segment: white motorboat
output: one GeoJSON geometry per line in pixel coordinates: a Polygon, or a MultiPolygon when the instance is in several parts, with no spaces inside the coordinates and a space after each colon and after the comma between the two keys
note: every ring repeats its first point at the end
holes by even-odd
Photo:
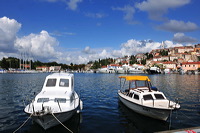
{"type": "Polygon", "coordinates": [[[55,126],[71,118],[76,111],[77,111],[79,107],[82,109],[82,102],[79,97],[77,93],[74,90],[74,76],[73,74],[65,73],[54,73],[46,77],[43,87],[40,93],[36,95],[35,99],[29,104],[25,107],[24,111],[31,116],[33,120],[45,129],[55,126]]]}
{"type": "Polygon", "coordinates": [[[129,68],[128,73],[144,73],[144,66],[139,64],[135,64],[130,67],[129,68]]]}
{"type": "Polygon", "coordinates": [[[161,72],[160,68],[158,67],[149,67],[151,68],[146,70],[148,74],[160,74],[161,72]]]}
{"type": "Polygon", "coordinates": [[[118,91],[119,98],[122,103],[132,110],[138,113],[152,118],[166,121],[167,120],[169,116],[171,111],[180,108],[180,105],[176,102],[171,101],[167,99],[165,95],[161,92],[157,90],[157,88],[151,86],[151,84],[150,79],[146,76],[120,76],[120,83],[121,89],[119,90],[118,91]],[[121,83],[124,82],[123,84],[121,83]],[[125,83],[127,82],[128,84],[125,83]]]}
{"type": "Polygon", "coordinates": [[[115,73],[115,66],[108,66],[106,67],[101,68],[97,71],[99,71],[99,73],[115,73]]]}
{"type": "Polygon", "coordinates": [[[97,71],[100,73],[109,73],[107,66],[106,68],[101,68],[97,71]]]}
{"type": "Polygon", "coordinates": [[[144,73],[143,69],[135,68],[134,69],[133,67],[129,69],[128,72],[131,73],[144,73]]]}
{"type": "Polygon", "coordinates": [[[164,74],[170,74],[171,73],[171,69],[166,68],[165,70],[164,68],[164,74]]]}
{"type": "Polygon", "coordinates": [[[128,73],[128,69],[124,68],[126,67],[120,66],[118,66],[115,68],[115,72],[119,74],[123,74],[128,73]]]}

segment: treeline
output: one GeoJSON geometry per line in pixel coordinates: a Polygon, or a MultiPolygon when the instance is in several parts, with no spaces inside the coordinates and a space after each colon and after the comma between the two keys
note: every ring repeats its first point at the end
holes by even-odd
{"type": "MultiPolygon", "coordinates": [[[[105,59],[101,59],[93,61],[91,61],[86,64],[74,64],[72,63],[69,65],[64,64],[55,62],[50,62],[46,63],[38,61],[29,61],[21,62],[21,64],[27,64],[31,65],[31,69],[36,69],[36,67],[43,66],[48,66],[46,67],[55,66],[62,66],[60,67],[64,70],[85,70],[86,65],[88,65],[92,67],[89,69],[97,69],[103,67],[101,66],[106,66],[110,64],[115,64],[116,59],[111,58],[107,58],[105,59]]],[[[20,68],[20,59],[13,57],[7,57],[9,58],[4,58],[1,60],[0,61],[0,68],[6,69],[13,68],[17,69],[20,68]]],[[[144,53],[146,54],[143,54],[143,58],[140,58],[142,59],[138,61],[136,56],[134,55],[132,55],[130,56],[128,64],[141,64],[145,65],[147,59],[153,58],[153,55],[148,53],[144,53]]],[[[168,52],[163,50],[163,51],[160,52],[160,55],[164,56],[168,55],[168,52]]],[[[125,64],[123,62],[119,62],[120,66],[121,65],[125,64]]],[[[122,57],[126,59],[129,57],[127,56],[122,57]]]]}
{"type": "MultiPolygon", "coordinates": [[[[43,66],[48,66],[46,67],[55,66],[62,66],[60,67],[64,70],[68,69],[69,70],[82,70],[85,66],[85,64],[79,64],[79,65],[71,63],[72,64],[68,65],[60,63],[54,62],[50,62],[46,63],[38,61],[39,60],[35,61],[31,61],[33,60],[27,61],[22,62],[22,61],[21,59],[21,64],[26,64],[31,65],[30,68],[32,69],[36,69],[36,67],[43,66]]],[[[20,59],[13,57],[7,57],[9,58],[4,58],[1,60],[0,61],[0,68],[8,70],[10,68],[18,69],[20,68],[20,59]]],[[[21,66],[22,70],[23,68],[23,66],[21,66]]]]}

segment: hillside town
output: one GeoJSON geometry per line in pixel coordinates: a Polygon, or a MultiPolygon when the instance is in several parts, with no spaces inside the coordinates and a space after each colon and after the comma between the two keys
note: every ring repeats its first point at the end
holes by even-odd
{"type": "Polygon", "coordinates": [[[70,66],[61,64],[63,65],[61,66],[60,64],[54,63],[54,65],[53,66],[51,62],[51,66],[47,65],[42,65],[42,63],[36,64],[34,69],[31,68],[32,65],[27,62],[21,63],[24,62],[19,59],[19,61],[18,59],[19,65],[14,68],[10,67],[8,70],[2,67],[3,65],[0,66],[0,73],[6,73],[8,72],[13,73],[17,72],[18,73],[25,73],[48,72],[55,72],[62,71],[67,72],[65,71],[72,72],[83,72],[106,73],[148,73],[152,74],[157,73],[188,73],[199,74],[200,70],[200,44],[196,44],[198,45],[191,46],[187,46],[168,48],[164,48],[163,44],[160,49],[156,49],[151,51],[148,53],[141,53],[134,55],[130,56],[126,56],[114,59],[110,58],[97,61],[92,61],[87,64],[77,65],[70,64],[70,66]],[[15,68],[18,67],[20,68],[15,68]]]}
{"type": "Polygon", "coordinates": [[[159,73],[163,72],[168,73],[172,72],[191,73],[196,73],[200,71],[200,44],[196,44],[198,45],[191,46],[187,46],[168,48],[164,48],[152,50],[148,55],[146,54],[139,54],[135,55],[136,61],[139,64],[131,64],[131,56],[126,56],[122,58],[117,58],[113,64],[110,64],[106,66],[102,66],[102,67],[99,72],[107,73],[111,73],[115,72],[122,73],[130,73],[148,72],[148,70],[153,70],[150,72],[154,71],[154,73],[159,73]],[[123,68],[123,72],[116,71],[121,68],[123,68]],[[145,64],[141,62],[145,60],[145,64]],[[133,72],[132,69],[136,70],[133,72]],[[146,56],[150,55],[150,57],[146,56]]]}

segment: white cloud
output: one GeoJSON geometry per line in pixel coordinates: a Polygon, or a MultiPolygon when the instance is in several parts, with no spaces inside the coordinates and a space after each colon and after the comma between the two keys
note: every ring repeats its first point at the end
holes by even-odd
{"type": "Polygon", "coordinates": [[[88,53],[90,53],[90,47],[88,46],[84,48],[86,49],[83,50],[83,52],[88,53]]]}
{"type": "Polygon", "coordinates": [[[92,49],[88,46],[87,45],[83,51],[83,53],[88,54],[95,54],[95,51],[91,50],[92,49]]]}
{"type": "Polygon", "coordinates": [[[61,56],[61,53],[56,51],[55,48],[58,44],[57,40],[49,35],[47,31],[42,31],[38,34],[31,34],[27,36],[25,36],[21,38],[17,38],[15,43],[15,47],[21,52],[25,52],[28,53],[39,60],[45,61],[45,62],[49,61],[53,59],[55,59],[55,60],[61,56]]]}
{"type": "MultiPolygon", "coordinates": [[[[159,42],[155,42],[151,40],[145,40],[141,41],[133,39],[131,39],[121,45],[121,49],[119,50],[113,50],[112,52],[112,56],[115,57],[122,57],[126,55],[135,55],[139,53],[144,53],[149,52],[154,49],[159,49],[161,48],[161,44],[163,43],[159,42]]],[[[164,40],[165,46],[166,48],[178,46],[182,46],[182,44],[177,43],[175,44],[171,41],[166,40],[165,42],[164,40]]]]}
{"type": "Polygon", "coordinates": [[[134,55],[140,53],[145,53],[151,51],[152,49],[156,49],[159,48],[160,44],[161,43],[155,42],[154,42],[147,40],[141,41],[132,39],[130,40],[129,40],[125,43],[122,44],[122,46],[121,50],[120,50],[123,56],[126,55],[134,55]]]}
{"type": "Polygon", "coordinates": [[[100,58],[106,58],[111,57],[109,52],[105,49],[103,50],[101,50],[103,51],[99,54],[100,58]]]}
{"type": "Polygon", "coordinates": [[[195,23],[189,22],[185,23],[184,21],[171,20],[157,27],[158,29],[174,32],[188,32],[198,30],[199,28],[195,23]]]}
{"type": "Polygon", "coordinates": [[[138,3],[137,2],[136,7],[142,11],[144,11],[148,12],[149,16],[150,19],[157,20],[163,20],[163,15],[167,13],[168,9],[173,8],[175,8],[183,6],[191,2],[189,1],[191,0],[147,0],[140,3],[138,3]]]}
{"type": "Polygon", "coordinates": [[[67,9],[74,10],[76,10],[78,7],[78,3],[82,2],[82,0],[44,0],[42,1],[53,2],[51,3],[56,2],[62,2],[66,4],[67,5],[67,9]]]}
{"type": "Polygon", "coordinates": [[[14,42],[16,38],[16,35],[20,28],[21,28],[21,24],[16,21],[17,20],[6,18],[8,17],[3,17],[1,18],[0,19],[0,52],[13,52],[14,50],[14,42]]]}
{"type": "Polygon", "coordinates": [[[183,46],[182,44],[178,43],[174,43],[171,41],[168,40],[164,41],[164,43],[166,48],[174,47],[183,46]]]}
{"type": "Polygon", "coordinates": [[[174,36],[173,41],[179,43],[196,43],[198,40],[194,38],[187,36],[183,33],[178,33],[174,34],[174,36]]]}
{"type": "Polygon", "coordinates": [[[62,32],[58,31],[54,31],[48,34],[51,34],[49,35],[56,36],[73,36],[77,34],[70,32],[62,32]]]}
{"type": "Polygon", "coordinates": [[[115,57],[122,57],[123,56],[121,50],[113,50],[111,54],[115,57]]]}
{"type": "Polygon", "coordinates": [[[84,63],[88,62],[88,58],[86,57],[78,56],[78,59],[79,63],[77,64],[86,64],[84,63]]]}
{"type": "Polygon", "coordinates": [[[72,10],[76,10],[78,6],[78,3],[82,2],[82,0],[70,0],[66,2],[68,6],[68,8],[72,10]]]}
{"type": "Polygon", "coordinates": [[[102,13],[85,13],[84,12],[85,16],[92,18],[100,18],[98,19],[103,18],[106,16],[106,15],[102,13]]]}
{"type": "MultiPolygon", "coordinates": [[[[57,53],[57,57],[56,61],[59,63],[71,64],[69,63],[78,64],[85,64],[89,62],[90,61],[99,60],[97,59],[113,58],[122,57],[126,55],[134,55],[140,53],[144,53],[149,52],[154,49],[159,49],[161,45],[161,43],[159,42],[155,42],[151,40],[145,40],[141,41],[139,40],[131,39],[126,42],[121,44],[121,49],[119,50],[114,50],[109,48],[97,49],[92,49],[88,46],[86,46],[83,50],[77,49],[71,50],[73,49],[66,50],[63,52],[62,53],[56,52],[53,46],[49,46],[52,50],[53,48],[53,52],[50,52],[49,57],[55,61],[55,56],[57,53]]],[[[166,48],[169,47],[182,46],[182,44],[176,43],[174,43],[171,41],[166,40],[165,42],[165,46],[166,48]]]]}
{"type": "Polygon", "coordinates": [[[135,21],[134,18],[135,8],[133,6],[127,5],[123,7],[124,8],[118,7],[114,8],[116,7],[112,7],[112,10],[118,10],[124,12],[124,20],[129,24],[134,24],[139,23],[135,21]]]}
{"type": "Polygon", "coordinates": [[[88,46],[83,49],[84,50],[77,49],[73,51],[72,50],[66,51],[63,53],[63,56],[65,56],[63,59],[63,61],[67,64],[73,63],[74,64],[85,64],[89,62],[89,61],[93,61],[95,60],[107,58],[112,57],[110,58],[114,57],[112,56],[109,48],[99,49],[92,49],[88,46]]]}

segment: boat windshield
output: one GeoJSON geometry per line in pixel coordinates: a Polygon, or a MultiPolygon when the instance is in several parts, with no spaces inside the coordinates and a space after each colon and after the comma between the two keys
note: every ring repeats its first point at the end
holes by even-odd
{"type": "Polygon", "coordinates": [[[62,87],[69,87],[69,79],[60,79],[60,81],[59,86],[62,87]]]}
{"type": "Polygon", "coordinates": [[[56,79],[48,79],[46,85],[46,87],[52,87],[56,85],[56,79]]]}
{"type": "Polygon", "coordinates": [[[130,83],[130,87],[131,89],[144,87],[148,87],[148,85],[147,81],[142,81],[136,80],[138,81],[133,81],[130,83]]]}
{"type": "Polygon", "coordinates": [[[135,83],[137,87],[148,87],[147,82],[148,81],[136,81],[136,83],[135,83]]]}

